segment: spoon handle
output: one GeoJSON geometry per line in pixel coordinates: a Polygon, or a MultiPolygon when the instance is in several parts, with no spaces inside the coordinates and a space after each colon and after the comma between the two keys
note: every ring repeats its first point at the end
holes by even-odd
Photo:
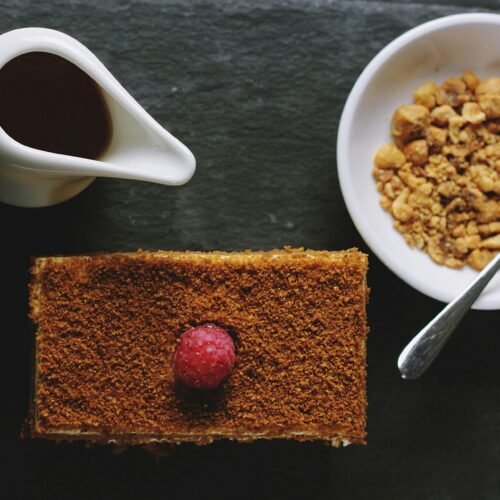
{"type": "Polygon", "coordinates": [[[435,318],[414,337],[401,353],[398,359],[398,367],[403,378],[408,379],[416,379],[426,371],[443,347],[465,314],[500,267],[500,254],[498,254],[478,275],[470,285],[455,299],[444,308],[435,318]]]}

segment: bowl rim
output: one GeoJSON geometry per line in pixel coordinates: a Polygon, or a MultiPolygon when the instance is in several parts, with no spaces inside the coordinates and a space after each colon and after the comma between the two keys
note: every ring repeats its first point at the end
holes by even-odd
{"type": "MultiPolygon", "coordinates": [[[[402,261],[396,258],[384,245],[382,239],[378,238],[375,230],[363,216],[364,210],[356,195],[349,173],[349,145],[354,115],[359,101],[377,72],[394,54],[415,41],[431,33],[452,27],[474,24],[486,24],[500,26],[500,14],[486,13],[463,13],[438,18],[419,25],[405,32],[390,42],[376,54],[360,74],[350,92],[343,109],[339,123],[336,148],[337,155],[337,170],[341,191],[349,214],[354,224],[364,241],[385,266],[413,288],[426,295],[442,302],[451,302],[457,294],[451,294],[437,286],[432,282],[424,281],[408,270],[402,261]]],[[[473,306],[476,309],[487,309],[492,310],[499,309],[499,306],[490,301],[473,306]]]]}

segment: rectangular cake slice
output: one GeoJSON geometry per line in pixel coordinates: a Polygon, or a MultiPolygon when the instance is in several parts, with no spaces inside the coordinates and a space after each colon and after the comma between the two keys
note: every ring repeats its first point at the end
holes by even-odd
{"type": "Polygon", "coordinates": [[[243,441],[277,438],[326,441],[332,444],[365,443],[366,405],[366,344],[367,256],[355,249],[336,252],[286,249],[266,252],[146,252],[106,254],[87,256],[37,258],[33,265],[30,302],[31,317],[37,326],[33,400],[29,420],[29,432],[33,437],[127,444],[162,442],[192,442],[203,444],[221,438],[243,441]],[[224,328],[234,339],[236,359],[232,372],[219,388],[209,391],[182,388],[176,382],[171,362],[180,336],[186,329],[209,322],[224,328]]]}

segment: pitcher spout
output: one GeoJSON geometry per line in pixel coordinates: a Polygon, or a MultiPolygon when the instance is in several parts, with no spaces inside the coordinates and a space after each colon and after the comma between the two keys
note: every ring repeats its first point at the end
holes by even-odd
{"type": "Polygon", "coordinates": [[[195,172],[196,164],[194,156],[187,147],[163,128],[134,100],[130,96],[112,95],[104,91],[105,99],[107,103],[113,127],[113,131],[111,141],[105,153],[99,158],[100,162],[96,176],[117,177],[152,182],[167,185],[181,185],[189,181],[195,172]]]}

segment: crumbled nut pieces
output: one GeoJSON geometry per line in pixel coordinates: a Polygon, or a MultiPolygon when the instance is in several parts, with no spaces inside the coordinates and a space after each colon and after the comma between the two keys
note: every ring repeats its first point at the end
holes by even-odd
{"type": "Polygon", "coordinates": [[[396,229],[401,232],[408,244],[426,251],[434,261],[452,268],[460,268],[467,264],[480,271],[500,250],[500,78],[479,79],[474,73],[467,71],[460,78],[452,77],[439,86],[434,83],[426,83],[414,92],[414,104],[400,106],[393,115],[391,129],[395,144],[386,144],[379,148],[375,157],[374,175],[381,198],[380,205],[392,215],[396,229]]]}
{"type": "Polygon", "coordinates": [[[393,144],[387,144],[379,148],[376,155],[375,162],[379,169],[396,169],[401,167],[405,164],[406,160],[404,153],[400,150],[393,144]]]}
{"type": "Polygon", "coordinates": [[[396,111],[392,120],[392,134],[395,139],[398,146],[403,145],[411,140],[416,139],[423,136],[425,130],[429,125],[430,120],[429,111],[426,107],[418,104],[400,106],[396,111]]]}

